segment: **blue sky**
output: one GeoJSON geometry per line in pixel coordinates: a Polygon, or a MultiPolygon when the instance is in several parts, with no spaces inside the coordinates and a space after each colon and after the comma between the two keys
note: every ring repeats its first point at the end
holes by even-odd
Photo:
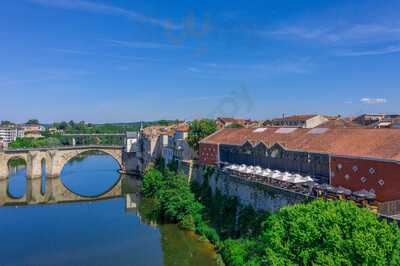
{"type": "Polygon", "coordinates": [[[355,115],[365,112],[399,112],[400,88],[400,1],[323,1],[241,1],[222,1],[88,0],[2,0],[0,11],[0,78],[1,106],[0,119],[21,122],[34,117],[44,122],[75,119],[96,122],[119,122],[170,118],[191,119],[200,117],[235,116],[258,119],[297,113],[313,113],[355,115]]]}

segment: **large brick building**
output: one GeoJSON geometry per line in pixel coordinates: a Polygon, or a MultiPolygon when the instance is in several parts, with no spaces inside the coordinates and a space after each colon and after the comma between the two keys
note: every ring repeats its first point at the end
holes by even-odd
{"type": "Polygon", "coordinates": [[[309,175],[322,182],[330,183],[335,186],[342,186],[355,191],[364,189],[375,193],[378,202],[387,202],[393,205],[400,205],[400,130],[394,129],[346,128],[316,128],[312,129],[298,128],[266,127],[255,129],[242,128],[238,129],[223,129],[201,141],[199,148],[199,159],[201,163],[218,165],[222,163],[256,165],[267,168],[309,175]]]}

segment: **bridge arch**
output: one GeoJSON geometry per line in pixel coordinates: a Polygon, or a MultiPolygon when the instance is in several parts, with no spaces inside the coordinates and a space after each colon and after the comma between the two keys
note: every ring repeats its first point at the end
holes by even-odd
{"type": "Polygon", "coordinates": [[[56,177],[60,176],[62,171],[64,167],[69,161],[75,157],[88,152],[99,151],[111,156],[118,164],[120,170],[124,170],[123,155],[123,151],[120,149],[111,149],[94,147],[94,148],[81,149],[69,150],[61,150],[56,153],[51,166],[47,174],[51,177],[56,177]]]}
{"type": "Polygon", "coordinates": [[[22,200],[26,198],[27,192],[27,181],[29,173],[29,163],[28,161],[29,157],[22,154],[16,154],[8,157],[6,163],[7,173],[8,173],[6,182],[4,184],[6,187],[6,195],[10,198],[16,200],[22,200]]]}
{"type": "Polygon", "coordinates": [[[14,154],[6,156],[0,156],[0,179],[4,180],[8,179],[10,172],[10,168],[9,168],[11,160],[20,159],[24,160],[27,169],[26,173],[28,174],[29,162],[27,154],[20,153],[22,154],[14,154]]]}

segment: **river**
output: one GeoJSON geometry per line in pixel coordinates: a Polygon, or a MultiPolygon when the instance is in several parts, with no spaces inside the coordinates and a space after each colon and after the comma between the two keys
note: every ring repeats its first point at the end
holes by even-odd
{"type": "MultiPolygon", "coordinates": [[[[0,265],[147,265],[216,265],[214,261],[215,252],[210,244],[201,240],[191,232],[180,230],[176,225],[166,224],[161,225],[145,216],[148,211],[148,201],[142,200],[138,192],[140,181],[131,177],[119,175],[117,163],[109,156],[96,154],[79,158],[68,163],[65,167],[59,179],[27,181],[24,167],[14,168],[11,172],[7,193],[2,194],[0,200],[0,246],[0,265]]],[[[8,186],[4,181],[0,186],[8,186]]]]}

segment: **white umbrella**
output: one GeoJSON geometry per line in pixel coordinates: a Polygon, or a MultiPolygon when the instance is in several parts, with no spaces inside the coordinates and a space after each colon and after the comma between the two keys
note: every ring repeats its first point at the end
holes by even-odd
{"type": "Polygon", "coordinates": [[[263,170],[261,175],[264,176],[269,177],[271,174],[271,172],[266,170],[263,170]]]}
{"type": "Polygon", "coordinates": [[[282,176],[280,173],[274,173],[270,176],[275,179],[281,180],[282,176]]]}
{"type": "Polygon", "coordinates": [[[254,173],[254,168],[252,167],[248,167],[245,172],[248,174],[250,174],[254,173]]]}
{"type": "Polygon", "coordinates": [[[256,174],[261,175],[263,172],[264,171],[260,168],[256,168],[255,171],[256,174]]]}
{"type": "Polygon", "coordinates": [[[242,165],[237,169],[241,172],[245,172],[247,170],[247,166],[246,165],[242,165]]]}
{"type": "Polygon", "coordinates": [[[304,177],[305,181],[306,182],[313,182],[314,181],[310,176],[306,176],[304,177]]]}
{"type": "Polygon", "coordinates": [[[292,179],[294,177],[292,175],[286,172],[282,175],[282,181],[288,181],[292,179]]]}
{"type": "Polygon", "coordinates": [[[234,170],[238,170],[239,168],[239,166],[235,164],[233,164],[232,166],[231,164],[231,169],[234,170]]]}

